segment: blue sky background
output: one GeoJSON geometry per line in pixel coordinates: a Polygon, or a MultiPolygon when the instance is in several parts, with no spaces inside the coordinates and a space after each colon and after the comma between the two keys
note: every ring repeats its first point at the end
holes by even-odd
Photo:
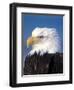
{"type": "Polygon", "coordinates": [[[31,36],[32,30],[36,28],[37,27],[41,27],[44,28],[42,27],[52,28],[56,28],[57,31],[60,37],[62,43],[61,44],[61,48],[62,46],[61,51],[62,53],[63,49],[63,16],[59,15],[41,15],[37,14],[39,15],[35,14],[22,14],[22,27],[23,41],[23,54],[27,55],[28,53],[31,49],[31,47],[29,48],[27,48],[26,43],[27,38],[31,36]]]}

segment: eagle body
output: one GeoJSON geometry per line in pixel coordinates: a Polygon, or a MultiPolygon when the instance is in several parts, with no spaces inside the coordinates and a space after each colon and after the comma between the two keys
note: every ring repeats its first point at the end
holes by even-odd
{"type": "Polygon", "coordinates": [[[51,54],[45,53],[42,57],[40,54],[34,53],[33,55],[29,56],[26,57],[24,71],[24,75],[29,75],[42,74],[54,74],[63,73],[63,54],[61,53],[51,54]]]}

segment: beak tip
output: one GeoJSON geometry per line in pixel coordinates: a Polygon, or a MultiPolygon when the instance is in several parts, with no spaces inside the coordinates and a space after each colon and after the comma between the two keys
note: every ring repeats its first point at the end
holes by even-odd
{"type": "Polygon", "coordinates": [[[27,49],[29,47],[29,43],[27,41],[27,49]]]}
{"type": "Polygon", "coordinates": [[[28,38],[27,41],[27,47],[28,49],[31,44],[32,46],[32,38],[28,38]]]}
{"type": "Polygon", "coordinates": [[[29,45],[27,43],[27,48],[29,48],[29,45]]]}

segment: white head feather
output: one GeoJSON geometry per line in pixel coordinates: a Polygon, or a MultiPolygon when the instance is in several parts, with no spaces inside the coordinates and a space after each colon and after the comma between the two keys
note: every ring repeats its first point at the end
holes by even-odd
{"type": "Polygon", "coordinates": [[[35,37],[42,36],[44,37],[40,40],[41,41],[37,43],[32,46],[32,49],[29,54],[31,55],[35,53],[35,52],[38,53],[40,52],[41,56],[42,55],[47,52],[49,53],[53,53],[60,52],[61,47],[60,46],[60,39],[58,34],[55,28],[40,28],[39,27],[35,28],[32,32],[32,36],[35,37]]]}

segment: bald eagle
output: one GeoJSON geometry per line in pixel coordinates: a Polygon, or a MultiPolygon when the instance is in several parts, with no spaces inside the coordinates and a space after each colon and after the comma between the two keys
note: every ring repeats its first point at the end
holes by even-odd
{"type": "Polygon", "coordinates": [[[61,51],[61,42],[58,34],[55,28],[49,28],[43,27],[45,28],[36,27],[32,32],[32,36],[30,36],[27,40],[27,47],[32,46],[32,49],[28,54],[25,59],[24,66],[24,74],[30,75],[33,74],[46,74],[59,73],[63,73],[63,54],[59,51],[61,51]]]}

